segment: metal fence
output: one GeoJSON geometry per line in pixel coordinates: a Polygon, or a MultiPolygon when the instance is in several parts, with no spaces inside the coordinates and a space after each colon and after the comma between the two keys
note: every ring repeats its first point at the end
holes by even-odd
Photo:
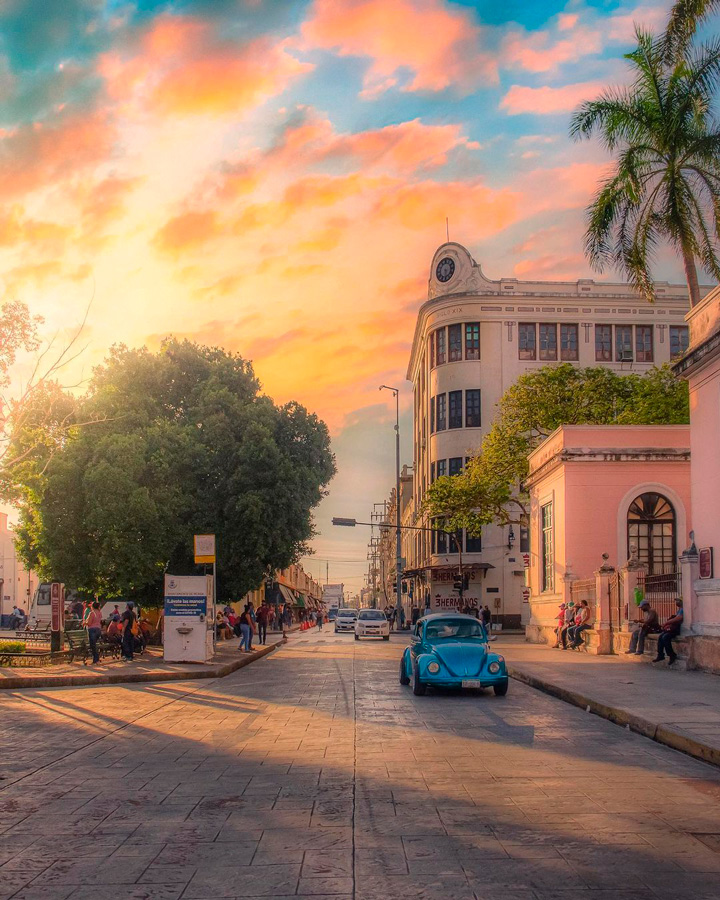
{"type": "Polygon", "coordinates": [[[657,612],[661,622],[675,614],[675,600],[682,597],[682,581],[681,572],[677,570],[672,570],[665,573],[649,575],[642,572],[638,573],[638,586],[643,592],[644,597],[657,612]]]}

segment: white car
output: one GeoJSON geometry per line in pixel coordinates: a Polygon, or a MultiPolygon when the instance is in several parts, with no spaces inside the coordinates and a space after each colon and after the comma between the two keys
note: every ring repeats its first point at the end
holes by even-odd
{"type": "Polygon", "coordinates": [[[389,641],[390,637],[390,626],[387,618],[384,612],[378,609],[361,609],[354,626],[355,632],[355,640],[359,640],[362,637],[382,637],[383,640],[389,641]]]}
{"type": "Polygon", "coordinates": [[[358,617],[358,609],[343,608],[338,610],[335,620],[335,633],[342,632],[354,631],[355,627],[355,623],[358,617]]]}

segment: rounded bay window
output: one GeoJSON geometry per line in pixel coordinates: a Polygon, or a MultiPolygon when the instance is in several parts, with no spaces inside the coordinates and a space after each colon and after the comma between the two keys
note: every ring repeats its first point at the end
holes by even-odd
{"type": "Polygon", "coordinates": [[[674,507],[666,497],[657,492],[646,492],[635,498],[630,505],[627,514],[627,541],[629,558],[631,545],[636,547],[639,561],[647,566],[648,574],[664,574],[674,570],[676,566],[676,515],[674,507]]]}

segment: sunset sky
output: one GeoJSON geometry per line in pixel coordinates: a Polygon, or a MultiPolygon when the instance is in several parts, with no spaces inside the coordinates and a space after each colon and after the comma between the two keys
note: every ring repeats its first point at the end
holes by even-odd
{"type": "MultiPolygon", "coordinates": [[[[252,359],[266,391],[277,401],[296,399],[318,413],[331,428],[339,472],[318,515],[317,555],[307,566],[316,577],[330,558],[330,579],[361,587],[368,529],[332,533],[331,515],[367,517],[372,501],[385,498],[394,481],[393,407],[377,386],[383,382],[403,386],[405,460],[410,460],[410,385],[404,381],[416,312],[426,296],[429,258],[444,238],[447,215],[452,238],[466,245],[490,277],[589,277],[581,242],[581,217],[608,159],[597,144],[572,145],[567,136],[568,115],[578,103],[626,77],[622,54],[632,47],[633,21],[656,29],[664,22],[669,4],[511,0],[501,3],[464,0],[177,0],[1,0],[0,5],[0,84],[3,101],[0,128],[0,261],[5,296],[21,299],[46,320],[45,334],[70,333],[93,298],[80,365],[85,378],[113,342],[155,347],[169,333],[223,346],[252,359]]],[[[680,267],[670,258],[657,268],[657,277],[681,280],[680,267]]]]}

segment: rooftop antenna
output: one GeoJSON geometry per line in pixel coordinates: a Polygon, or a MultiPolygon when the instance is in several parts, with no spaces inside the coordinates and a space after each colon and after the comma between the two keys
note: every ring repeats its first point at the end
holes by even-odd
{"type": "Polygon", "coordinates": [[[447,242],[449,242],[449,220],[447,216],[446,218],[446,234],[447,242]]]}

